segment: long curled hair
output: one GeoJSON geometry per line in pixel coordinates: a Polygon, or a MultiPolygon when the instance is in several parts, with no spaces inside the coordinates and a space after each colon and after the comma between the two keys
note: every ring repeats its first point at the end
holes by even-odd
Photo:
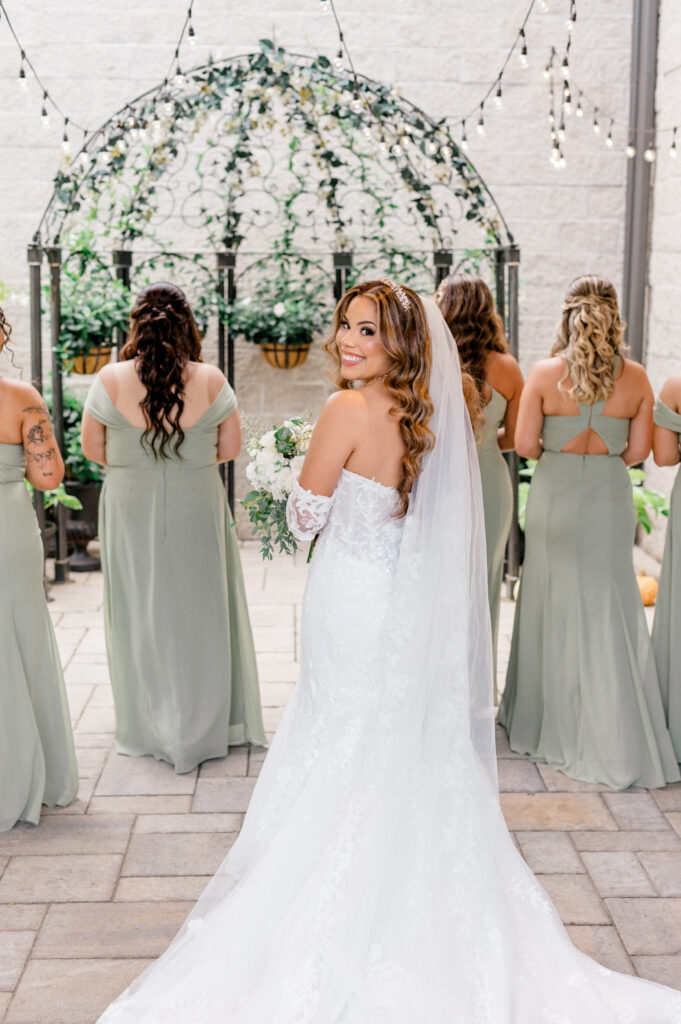
{"type": "Polygon", "coordinates": [[[179,423],[184,407],[185,380],[183,375],[189,361],[201,361],[201,338],[189,302],[180,288],[170,283],[162,282],[142,288],[131,312],[129,337],[121,353],[121,360],[134,359],[139,377],[146,389],[146,394],[140,405],[147,424],[141,442],[148,445],[156,458],[169,458],[171,451],[177,455],[186,436],[179,423]]]}
{"type": "Polygon", "coordinates": [[[497,312],[493,296],[486,282],[478,276],[463,274],[452,274],[442,281],[436,293],[436,299],[445,320],[456,342],[462,367],[471,376],[479,395],[479,401],[481,405],[486,401],[485,388],[486,384],[485,367],[487,357],[490,352],[508,353],[509,349],[502,318],[497,312]]]}
{"type": "Polygon", "coordinates": [[[11,366],[21,371],[15,362],[14,357],[14,352],[9,343],[12,332],[12,326],[7,319],[4,310],[0,306],[0,349],[9,355],[11,366]]]}
{"type": "Polygon", "coordinates": [[[625,325],[620,316],[616,290],[608,280],[598,275],[585,275],[572,280],[565,297],[561,317],[551,355],[562,355],[566,365],[565,374],[559,384],[560,390],[578,401],[590,404],[607,398],[613,393],[618,355],[627,352],[623,339],[625,325]]]}
{"type": "Polygon", "coordinates": [[[351,302],[358,296],[369,296],[376,304],[378,312],[378,327],[383,345],[392,362],[384,383],[394,403],[389,412],[398,418],[401,437],[406,447],[402,461],[403,477],[398,489],[399,497],[398,518],[406,515],[411,489],[420,471],[423,456],[434,447],[435,437],[428,425],[433,413],[433,403],[428,390],[431,365],[431,344],[425,311],[418,295],[406,286],[401,287],[409,302],[408,308],[403,308],[394,289],[385,281],[368,281],[354,286],[342,297],[335,310],[333,332],[323,347],[334,359],[337,387],[348,390],[354,383],[341,375],[341,358],[336,338],[351,302]]]}

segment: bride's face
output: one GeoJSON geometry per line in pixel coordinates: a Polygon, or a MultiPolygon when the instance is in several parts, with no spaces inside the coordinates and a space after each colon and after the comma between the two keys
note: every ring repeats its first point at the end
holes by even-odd
{"type": "Polygon", "coordinates": [[[341,357],[341,373],[344,378],[350,380],[366,380],[386,373],[391,365],[391,358],[383,347],[378,324],[378,308],[373,299],[361,295],[355,297],[349,304],[336,336],[336,341],[341,357]]]}

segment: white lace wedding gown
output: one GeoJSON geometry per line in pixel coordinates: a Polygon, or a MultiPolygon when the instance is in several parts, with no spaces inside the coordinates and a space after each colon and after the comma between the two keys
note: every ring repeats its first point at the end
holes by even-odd
{"type": "MultiPolygon", "coordinates": [[[[321,532],[311,563],[303,605],[300,679],[266,759],[240,837],[171,947],[100,1017],[100,1024],[681,1024],[681,993],[607,970],[574,949],[552,905],[513,844],[502,817],[485,747],[494,723],[487,712],[479,713],[468,678],[473,664],[490,665],[490,646],[485,576],[469,552],[484,550],[472,436],[466,434],[446,466],[432,453],[418,497],[438,502],[442,486],[451,487],[461,514],[461,492],[474,494],[462,520],[453,520],[442,493],[441,516],[429,513],[394,519],[395,490],[344,470],[331,499],[297,489],[289,502],[289,519],[300,538],[321,532]],[[470,609],[482,609],[478,623],[470,622],[470,609]]],[[[435,434],[444,441],[442,419],[435,434]]]]}

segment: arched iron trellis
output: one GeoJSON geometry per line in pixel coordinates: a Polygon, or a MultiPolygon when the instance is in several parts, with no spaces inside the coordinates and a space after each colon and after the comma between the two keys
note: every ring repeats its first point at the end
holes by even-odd
{"type": "MultiPolygon", "coordinates": [[[[134,98],[92,134],[77,157],[56,174],[54,191],[30,247],[33,374],[41,380],[40,261],[46,251],[50,267],[53,392],[58,439],[61,432],[61,368],[56,351],[59,340],[61,248],[73,249],[78,229],[90,225],[92,254],[114,250],[114,275],[129,285],[131,274],[149,259],[177,260],[177,267],[194,265],[209,287],[203,296],[206,317],[236,300],[237,267],[262,266],[268,259],[316,278],[320,290],[340,291],[359,268],[376,266],[418,286],[431,288],[433,260],[436,284],[451,266],[455,249],[489,261],[513,348],[517,351],[517,246],[488,187],[441,121],[437,121],[384,84],[334,69],[327,58],[289,54],[264,39],[258,51],[199,66],[134,98]]],[[[233,383],[233,347],[219,316],[218,359],[233,383]]],[[[66,578],[66,538],[61,511],[56,578],[66,578]]],[[[509,573],[517,573],[517,534],[509,554],[509,573]]]]}

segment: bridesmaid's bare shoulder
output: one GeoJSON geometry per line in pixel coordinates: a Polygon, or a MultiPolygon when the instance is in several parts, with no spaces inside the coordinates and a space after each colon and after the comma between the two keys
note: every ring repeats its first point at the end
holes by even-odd
{"type": "Polygon", "coordinates": [[[666,380],[660,392],[659,399],[675,412],[681,412],[681,374],[677,375],[673,375],[666,380]]]}

